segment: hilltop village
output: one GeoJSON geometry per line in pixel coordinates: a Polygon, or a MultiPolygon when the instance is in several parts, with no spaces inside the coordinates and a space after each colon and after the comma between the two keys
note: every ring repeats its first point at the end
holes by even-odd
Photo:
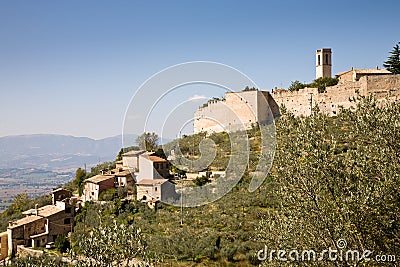
{"type": "MultiPolygon", "coordinates": [[[[347,109],[356,105],[356,99],[360,96],[366,96],[370,95],[379,101],[397,101],[400,97],[400,74],[392,74],[389,70],[376,68],[369,69],[357,69],[353,68],[335,75],[338,80],[337,84],[333,86],[327,86],[323,92],[316,88],[304,88],[297,91],[293,91],[275,88],[272,92],[260,90],[247,90],[239,92],[227,92],[223,100],[210,101],[194,113],[194,133],[207,132],[209,133],[214,132],[233,131],[244,128],[249,129],[256,123],[268,123],[280,115],[281,108],[283,107],[291,112],[296,116],[307,116],[311,115],[314,109],[318,108],[320,112],[333,116],[337,114],[341,107],[347,109]]],[[[332,62],[332,52],[330,48],[324,48],[316,51],[316,79],[323,78],[331,78],[332,62]]]]}
{"type": "MultiPolygon", "coordinates": [[[[156,208],[158,203],[171,198],[178,199],[180,195],[176,192],[169,161],[156,155],[152,152],[141,150],[134,150],[122,154],[122,160],[117,161],[114,169],[102,172],[85,180],[82,194],[76,194],[63,188],[59,188],[51,192],[52,198],[52,204],[24,211],[25,218],[10,221],[6,232],[0,233],[0,261],[18,253],[20,255],[39,255],[43,252],[34,248],[52,248],[58,236],[67,235],[73,230],[75,215],[84,207],[86,202],[100,202],[102,193],[110,189],[126,188],[128,192],[126,199],[135,199],[147,204],[150,208],[156,208]]],[[[355,99],[359,96],[366,96],[371,95],[381,101],[396,101],[400,96],[400,75],[393,74],[386,70],[376,69],[353,69],[337,74],[338,84],[333,86],[327,86],[323,93],[317,88],[306,88],[295,91],[275,89],[271,92],[259,90],[252,90],[226,93],[226,100],[216,100],[198,109],[195,114],[194,133],[232,131],[239,129],[238,125],[244,125],[246,129],[250,129],[255,123],[268,123],[280,115],[281,110],[284,106],[296,116],[310,116],[316,107],[323,113],[333,116],[338,112],[341,107],[348,108],[356,105],[355,99]],[[227,105],[233,111],[234,116],[223,111],[227,105]]],[[[331,49],[324,48],[316,51],[316,78],[322,78],[331,77],[331,49]]],[[[211,177],[214,172],[194,174],[211,177]]],[[[220,171],[217,175],[225,175],[220,171]]]]}
{"type": "Polygon", "coordinates": [[[85,180],[83,192],[81,196],[77,194],[73,195],[71,191],[61,188],[59,188],[51,192],[52,198],[52,204],[41,207],[36,206],[34,209],[28,210],[22,213],[27,217],[10,222],[6,232],[0,233],[0,261],[8,257],[17,253],[21,255],[39,255],[43,252],[33,249],[43,247],[49,248],[54,247],[54,243],[59,235],[66,235],[71,232],[74,226],[74,217],[88,201],[92,201],[96,202],[100,201],[100,196],[103,192],[112,188],[123,188],[130,189],[127,196],[128,199],[132,199],[133,194],[132,189],[134,185],[136,188],[136,200],[145,202],[152,208],[156,207],[159,202],[166,199],[178,197],[175,191],[175,184],[169,180],[170,176],[170,165],[168,161],[155,155],[151,152],[141,150],[137,151],[130,151],[122,155],[122,160],[116,162],[116,168],[92,177],[85,180]]]}

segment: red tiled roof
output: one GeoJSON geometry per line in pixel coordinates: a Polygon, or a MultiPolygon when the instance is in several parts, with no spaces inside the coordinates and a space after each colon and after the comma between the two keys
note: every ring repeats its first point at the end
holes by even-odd
{"type": "Polygon", "coordinates": [[[151,160],[153,162],[166,162],[168,161],[160,157],[156,156],[147,156],[149,160],[151,160]]]}

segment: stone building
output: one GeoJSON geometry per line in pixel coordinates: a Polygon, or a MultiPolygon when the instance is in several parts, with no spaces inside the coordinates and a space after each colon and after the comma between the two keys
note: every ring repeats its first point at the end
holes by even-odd
{"type": "Polygon", "coordinates": [[[149,179],[151,180],[156,179],[160,179],[169,178],[170,174],[169,171],[170,163],[166,160],[157,156],[146,154],[144,154],[139,157],[139,172],[137,178],[136,178],[138,183],[139,182],[144,179],[149,179]]]}
{"type": "MultiPolygon", "coordinates": [[[[272,90],[272,94],[266,91],[250,91],[226,93],[226,100],[211,102],[196,111],[194,115],[194,133],[205,132],[220,132],[224,131],[228,132],[243,129],[249,129],[253,123],[268,123],[271,117],[277,118],[280,114],[280,108],[283,106],[290,111],[296,116],[309,116],[317,106],[320,112],[332,116],[336,115],[341,108],[348,108],[356,106],[355,100],[359,96],[366,96],[371,95],[380,101],[396,101],[400,99],[400,75],[393,74],[386,70],[377,68],[369,69],[353,69],[340,73],[335,76],[339,79],[338,85],[327,87],[324,93],[319,93],[317,88],[305,88],[298,91],[292,91],[281,89],[272,90]],[[259,103],[264,97],[265,100],[261,106],[259,103]]],[[[332,52],[330,48],[324,48],[316,51],[316,78],[320,78],[331,77],[332,65],[332,52]]]]}
{"type": "Polygon", "coordinates": [[[325,93],[319,93],[317,88],[307,88],[297,91],[279,90],[272,93],[273,98],[279,106],[284,106],[296,116],[308,116],[312,114],[312,110],[317,106],[322,113],[332,116],[335,116],[339,111],[341,107],[345,109],[356,106],[355,100],[359,96],[366,96],[370,95],[374,97],[379,101],[396,101],[400,99],[400,75],[391,74],[385,70],[373,69],[364,69],[360,70],[354,69],[336,75],[339,79],[339,83],[334,86],[327,87],[325,93]]]}
{"type": "Polygon", "coordinates": [[[323,48],[316,51],[316,79],[321,78],[331,78],[332,76],[332,52],[330,48],[323,48]]]}
{"type": "Polygon", "coordinates": [[[150,201],[148,200],[164,201],[168,199],[173,199],[177,197],[175,190],[175,184],[166,179],[144,179],[137,183],[137,200],[150,201]]]}
{"type": "Polygon", "coordinates": [[[2,232],[4,233],[0,233],[0,261],[1,261],[7,258],[8,254],[8,237],[7,232],[2,232]]]}
{"type": "Polygon", "coordinates": [[[126,187],[130,187],[134,185],[134,177],[130,170],[120,168],[118,169],[114,169],[104,174],[94,176],[85,180],[85,186],[83,192],[83,201],[98,201],[101,193],[106,190],[113,188],[126,187]]]}
{"type": "Polygon", "coordinates": [[[99,199],[100,194],[104,191],[111,188],[114,188],[115,184],[115,176],[110,174],[108,175],[97,175],[95,176],[85,180],[85,187],[83,193],[83,199],[85,202],[88,201],[98,201],[99,199]]]}
{"type": "MultiPolygon", "coordinates": [[[[21,219],[10,222],[7,231],[7,254],[12,256],[12,253],[17,251],[17,246],[21,245],[27,247],[44,247],[47,243],[55,241],[58,235],[69,233],[72,230],[74,222],[75,209],[74,205],[70,205],[70,199],[66,198],[61,201],[56,201],[55,204],[41,207],[37,206],[33,209],[23,212],[26,217],[21,219]]],[[[2,244],[3,246],[3,240],[4,234],[2,234],[2,244]]],[[[2,247],[2,257],[4,252],[2,247]]]]}
{"type": "Polygon", "coordinates": [[[251,90],[250,91],[234,92],[227,92],[225,95],[225,99],[207,103],[207,105],[197,110],[194,115],[194,133],[207,132],[220,132],[224,131],[229,132],[240,130],[249,129],[254,125],[258,123],[263,124],[271,123],[275,117],[279,115],[279,108],[268,91],[251,90]]]}
{"type": "Polygon", "coordinates": [[[115,176],[114,185],[116,188],[121,187],[133,186],[134,182],[134,178],[132,174],[129,170],[125,170],[121,168],[120,169],[116,169],[111,172],[111,174],[115,176]]]}
{"type": "Polygon", "coordinates": [[[124,169],[128,169],[132,171],[133,172],[138,172],[139,170],[139,156],[147,152],[143,150],[134,150],[124,153],[122,156],[122,166],[124,169]]]}
{"type": "Polygon", "coordinates": [[[342,84],[356,83],[356,82],[360,81],[360,78],[366,76],[371,76],[388,75],[392,74],[391,72],[385,69],[379,69],[378,67],[374,69],[356,69],[352,68],[351,70],[343,72],[336,74],[336,77],[339,78],[339,85],[342,84]]]}
{"type": "Polygon", "coordinates": [[[59,188],[52,191],[52,204],[55,205],[57,201],[61,201],[67,198],[71,198],[72,194],[72,192],[63,188],[59,188]]]}
{"type": "Polygon", "coordinates": [[[175,184],[169,181],[170,173],[169,174],[170,163],[164,159],[154,155],[150,152],[151,153],[144,153],[139,156],[138,169],[139,171],[136,177],[137,181],[136,183],[137,193],[137,200],[146,202],[152,206],[156,206],[157,202],[162,201],[169,199],[173,199],[177,197],[175,190],[175,184]]]}

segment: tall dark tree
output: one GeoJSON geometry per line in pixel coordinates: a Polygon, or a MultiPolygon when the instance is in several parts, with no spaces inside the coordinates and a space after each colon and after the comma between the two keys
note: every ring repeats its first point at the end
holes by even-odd
{"type": "Polygon", "coordinates": [[[136,142],[139,147],[144,150],[150,151],[154,151],[155,149],[158,145],[158,136],[156,133],[152,132],[153,133],[146,132],[141,135],[137,137],[136,142]]]}
{"type": "Polygon", "coordinates": [[[76,169],[75,178],[73,182],[75,187],[78,189],[78,192],[80,196],[83,194],[84,184],[85,184],[84,180],[85,180],[87,175],[86,171],[80,168],[76,169]]]}
{"type": "Polygon", "coordinates": [[[400,45],[399,47],[400,42],[394,46],[392,51],[391,51],[387,61],[384,62],[383,66],[388,70],[395,74],[400,74],[400,45]]]}

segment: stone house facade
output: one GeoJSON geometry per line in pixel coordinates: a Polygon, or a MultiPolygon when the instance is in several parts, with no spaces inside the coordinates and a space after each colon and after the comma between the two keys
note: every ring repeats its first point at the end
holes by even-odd
{"type": "Polygon", "coordinates": [[[124,153],[122,156],[122,167],[131,171],[132,172],[138,172],[139,170],[139,156],[148,152],[144,151],[145,150],[134,150],[124,153]]]}
{"type": "Polygon", "coordinates": [[[175,190],[175,185],[167,179],[144,179],[137,183],[137,200],[142,201],[156,200],[157,201],[164,201],[168,199],[172,199],[177,197],[175,190]]]}
{"type": "Polygon", "coordinates": [[[137,178],[136,178],[138,183],[139,182],[144,179],[160,179],[169,178],[170,174],[169,172],[170,164],[167,160],[164,159],[157,156],[145,154],[144,154],[139,157],[139,172],[137,178]]]}
{"type": "Polygon", "coordinates": [[[8,247],[7,254],[10,255],[17,250],[17,245],[22,245],[26,247],[44,247],[47,243],[55,241],[58,235],[69,233],[73,228],[75,211],[75,207],[69,204],[69,199],[65,199],[62,201],[56,201],[55,205],[49,205],[42,207],[36,207],[34,209],[23,212],[26,216],[25,218],[10,222],[7,231],[7,239],[8,247]]]}
{"type": "Polygon", "coordinates": [[[111,188],[114,188],[115,184],[115,176],[113,175],[97,175],[95,176],[85,180],[85,187],[83,191],[83,199],[85,202],[88,201],[98,201],[99,199],[100,194],[104,191],[111,188]]]}

